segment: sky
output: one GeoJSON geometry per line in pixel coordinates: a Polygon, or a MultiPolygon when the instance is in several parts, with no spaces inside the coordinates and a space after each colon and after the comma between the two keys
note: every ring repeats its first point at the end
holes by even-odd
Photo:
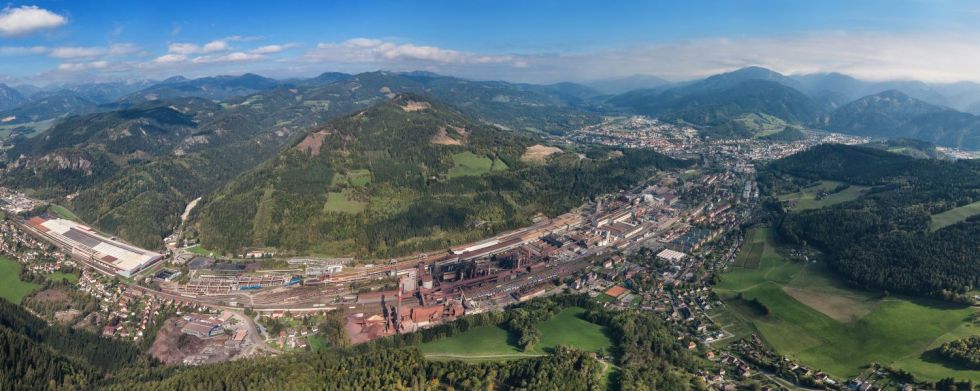
{"type": "Polygon", "coordinates": [[[752,65],[767,67],[786,74],[840,72],[868,80],[914,79],[932,82],[980,81],[980,3],[967,1],[924,0],[720,1],[368,1],[108,1],[73,1],[7,2],[0,11],[0,82],[36,85],[164,78],[177,75],[190,77],[251,72],[278,78],[313,76],[326,71],[422,70],[469,78],[532,82],[582,81],[645,74],[672,80],[686,80],[752,65]]]}

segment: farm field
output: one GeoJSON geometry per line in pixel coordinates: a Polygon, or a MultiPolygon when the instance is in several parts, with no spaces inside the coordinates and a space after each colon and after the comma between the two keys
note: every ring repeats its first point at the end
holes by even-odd
{"type": "Polygon", "coordinates": [[[23,298],[35,290],[41,285],[25,282],[20,280],[19,275],[22,269],[21,265],[15,261],[0,255],[0,297],[16,304],[20,304],[23,298]]]}
{"type": "Polygon", "coordinates": [[[419,347],[426,357],[432,359],[449,359],[469,361],[496,361],[543,355],[548,353],[558,345],[569,346],[588,351],[603,351],[612,347],[612,341],[607,335],[603,327],[589,322],[579,317],[585,310],[581,308],[568,308],[538,326],[541,333],[541,340],[529,351],[525,352],[518,348],[506,329],[495,325],[478,327],[449,338],[424,344],[419,347]]]}
{"type": "Polygon", "coordinates": [[[980,214],[980,201],[978,201],[973,203],[936,214],[931,216],[930,230],[934,231],[965,220],[970,217],[980,214]]]}
{"type": "Polygon", "coordinates": [[[756,332],[780,353],[796,359],[814,369],[822,370],[842,379],[858,375],[869,362],[889,364],[909,371],[922,380],[934,381],[950,376],[960,379],[980,380],[980,372],[951,367],[934,359],[929,352],[941,343],[980,331],[970,320],[976,313],[975,309],[934,301],[881,296],[875,293],[860,291],[845,286],[820,262],[801,263],[788,260],[778,252],[770,229],[754,229],[746,237],[765,240],[756,268],[737,267],[722,276],[716,291],[724,300],[731,318],[722,318],[737,335],[747,328],[756,332]],[[769,314],[759,314],[744,302],[755,298],[767,308],[769,314]]]}
{"type": "Polygon", "coordinates": [[[798,192],[779,195],[778,198],[781,201],[795,201],[791,211],[795,212],[813,209],[817,209],[856,199],[862,195],[870,187],[858,186],[852,185],[846,189],[836,193],[828,195],[818,200],[817,193],[831,191],[838,186],[844,184],[841,182],[825,180],[819,184],[803,189],[798,192]]]}

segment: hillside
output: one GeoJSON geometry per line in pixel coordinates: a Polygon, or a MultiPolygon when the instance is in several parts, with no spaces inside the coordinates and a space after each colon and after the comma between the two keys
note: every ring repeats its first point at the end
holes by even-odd
{"type": "Polygon", "coordinates": [[[950,109],[934,106],[894,90],[890,90],[879,94],[864,97],[839,108],[831,113],[827,128],[832,131],[864,136],[894,138],[907,138],[921,140],[949,147],[971,149],[980,148],[980,117],[950,109]]]}
{"type": "Polygon", "coordinates": [[[897,137],[895,129],[918,116],[939,111],[943,109],[911,97],[896,90],[890,90],[881,93],[864,97],[843,106],[832,112],[826,127],[832,131],[863,136],[882,137],[897,137]]]}
{"type": "Polygon", "coordinates": [[[83,114],[92,112],[97,110],[97,104],[76,93],[68,91],[64,92],[49,94],[22,104],[12,109],[0,112],[0,118],[5,118],[9,119],[5,124],[20,124],[47,120],[64,116],[70,114],[83,114]]]}
{"type": "MultiPolygon", "coordinates": [[[[0,185],[34,190],[38,196],[56,199],[72,193],[79,193],[70,206],[88,222],[139,245],[154,248],[161,245],[161,239],[169,234],[185,204],[196,197],[210,193],[238,174],[274,156],[299,133],[326,121],[384,101],[399,91],[413,91],[447,97],[460,104],[466,115],[514,129],[544,129],[561,132],[598,117],[571,104],[592,93],[575,85],[540,86],[497,82],[476,82],[431,74],[378,72],[355,75],[326,74],[291,87],[276,88],[251,95],[235,97],[218,102],[197,98],[179,98],[151,101],[105,112],[67,117],[56,122],[50,129],[35,136],[15,139],[13,149],[6,151],[0,185]]],[[[183,85],[192,81],[176,78],[162,83],[183,85]]]]}
{"type": "Polygon", "coordinates": [[[456,109],[418,95],[399,95],[383,103],[319,127],[271,161],[245,173],[205,201],[196,221],[204,247],[233,253],[250,246],[270,246],[284,250],[307,251],[336,254],[390,255],[441,248],[528,223],[536,213],[556,215],[580,204],[591,195],[608,192],[632,184],[658,166],[679,164],[658,154],[643,151],[627,152],[623,157],[611,158],[600,152],[595,158],[581,158],[573,154],[555,157],[546,165],[526,165],[519,160],[528,147],[536,143],[534,139],[473,121],[456,109]]]}
{"type": "Polygon", "coordinates": [[[819,121],[820,109],[815,102],[801,92],[778,82],[764,79],[749,79],[736,82],[730,77],[715,79],[710,78],[696,84],[664,90],[644,90],[631,92],[611,98],[609,102],[614,105],[627,108],[638,113],[655,116],[668,120],[688,123],[708,127],[709,133],[726,137],[751,137],[757,129],[746,128],[734,122],[746,116],[756,114],[775,117],[786,122],[805,124],[819,121]]]}
{"type": "Polygon", "coordinates": [[[0,82],[0,110],[7,110],[18,106],[26,102],[27,100],[19,91],[0,82]]]}
{"type": "Polygon", "coordinates": [[[817,180],[835,180],[851,185],[874,186],[861,197],[831,206],[786,214],[779,225],[779,232],[786,241],[810,244],[828,254],[829,266],[845,280],[860,287],[932,296],[965,301],[972,300],[968,293],[980,283],[980,242],[973,239],[980,233],[980,219],[968,218],[935,231],[929,229],[934,215],[980,200],[980,162],[919,159],[871,148],[825,145],[773,162],[760,174],[760,187],[770,194],[817,180]]]}
{"type": "Polygon", "coordinates": [[[0,351],[4,352],[0,357],[0,383],[6,389],[91,389],[93,385],[123,367],[145,370],[149,365],[149,358],[139,353],[136,347],[125,342],[105,339],[90,333],[61,326],[49,325],[23,308],[0,298],[0,351]]]}

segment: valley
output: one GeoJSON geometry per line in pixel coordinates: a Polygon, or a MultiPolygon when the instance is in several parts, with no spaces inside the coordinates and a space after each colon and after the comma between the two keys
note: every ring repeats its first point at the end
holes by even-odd
{"type": "Polygon", "coordinates": [[[818,90],[840,75],[785,75],[760,67],[748,67],[681,83],[669,83],[607,95],[575,83],[533,84],[473,80],[422,72],[325,73],[311,78],[272,79],[248,73],[237,76],[174,77],[140,86],[114,86],[109,97],[28,98],[9,113],[22,126],[50,121],[49,128],[2,134],[0,257],[1,336],[31,362],[61,368],[41,377],[56,388],[167,389],[236,384],[249,388],[343,384],[338,388],[473,389],[548,389],[567,381],[571,389],[904,389],[980,381],[980,372],[950,358],[943,345],[976,334],[977,241],[980,165],[968,158],[976,148],[975,115],[957,111],[891,84],[863,82],[843,98],[818,90]]]}

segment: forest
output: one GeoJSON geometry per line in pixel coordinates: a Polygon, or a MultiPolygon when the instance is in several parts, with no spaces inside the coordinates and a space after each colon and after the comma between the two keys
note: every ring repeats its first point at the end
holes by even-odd
{"type": "Polygon", "coordinates": [[[534,390],[547,389],[596,390],[605,388],[601,374],[605,366],[593,355],[562,347],[547,356],[510,361],[471,364],[454,361],[428,361],[423,358],[416,345],[454,335],[470,328],[530,316],[547,318],[547,314],[571,306],[585,306],[587,320],[608,327],[615,342],[614,356],[618,374],[609,379],[612,389],[633,390],[675,390],[706,389],[694,374],[700,365],[693,355],[673,337],[664,321],[649,313],[608,311],[581,295],[561,295],[535,300],[501,312],[477,314],[415,333],[394,336],[355,346],[347,346],[334,337],[329,349],[315,353],[309,352],[196,367],[163,367],[138,354],[130,345],[100,338],[95,335],[53,328],[14,304],[0,302],[0,365],[0,388],[9,389],[207,390],[283,389],[483,389],[534,390]],[[515,315],[520,309],[525,315],[515,315]]]}
{"type": "Polygon", "coordinates": [[[980,162],[968,160],[950,161],[918,159],[870,148],[838,145],[823,145],[772,163],[759,176],[760,189],[769,194],[786,191],[816,180],[829,179],[856,185],[873,186],[870,190],[857,199],[828,207],[793,213],[781,212],[778,232],[789,242],[815,246],[828,254],[829,266],[853,285],[881,290],[933,296],[949,300],[968,302],[973,301],[969,294],[980,282],[980,241],[975,240],[980,232],[980,219],[974,217],[935,231],[929,229],[931,215],[980,200],[980,162]]]}
{"type": "Polygon", "coordinates": [[[195,220],[203,247],[233,254],[249,247],[274,247],[281,251],[299,251],[367,256],[391,256],[442,248],[525,225],[539,212],[552,217],[577,206],[596,194],[607,193],[633,185],[659,169],[689,164],[649,151],[624,151],[620,154],[601,148],[552,157],[546,164],[532,164],[519,160],[526,148],[536,142],[534,138],[474,122],[452,108],[419,96],[403,95],[372,108],[332,122],[311,134],[272,160],[246,173],[206,199],[195,220]],[[490,168],[481,172],[450,175],[466,159],[483,159],[490,168]],[[426,107],[408,112],[404,107],[426,107]]]}

